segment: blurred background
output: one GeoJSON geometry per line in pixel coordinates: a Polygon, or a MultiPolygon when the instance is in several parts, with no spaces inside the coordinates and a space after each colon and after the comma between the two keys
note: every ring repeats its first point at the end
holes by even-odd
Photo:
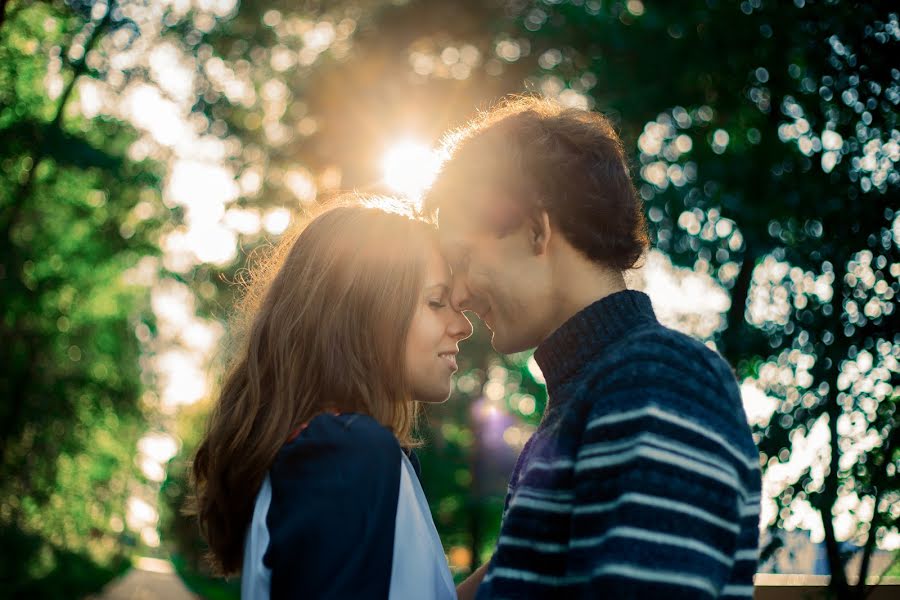
{"type": "MultiPolygon", "coordinates": [[[[637,188],[645,203],[654,248],[629,284],[650,294],[661,320],[716,347],[736,369],[764,469],[760,586],[771,573],[816,575],[838,598],[863,598],[859,581],[899,572],[900,454],[896,429],[900,358],[897,296],[900,291],[900,125],[900,23],[896,4],[886,2],[726,0],[388,0],[0,0],[0,534],[0,597],[69,598],[100,594],[137,571],[168,576],[148,585],[159,593],[174,580],[204,598],[235,598],[240,584],[210,577],[195,523],[182,516],[188,462],[216,392],[215,368],[247,255],[272,243],[294,221],[339,191],[358,190],[418,197],[434,175],[440,137],[508,93],[540,94],[611,116],[626,143],[637,188]]],[[[477,322],[475,336],[465,344],[452,400],[427,411],[421,426],[423,482],[455,578],[462,579],[493,552],[508,474],[520,449],[540,420],[546,397],[541,375],[529,353],[503,357],[491,351],[489,333],[477,322]]]]}

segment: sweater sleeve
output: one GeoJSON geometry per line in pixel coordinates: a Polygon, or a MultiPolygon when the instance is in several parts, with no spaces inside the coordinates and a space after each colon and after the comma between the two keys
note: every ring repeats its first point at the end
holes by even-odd
{"type": "Polygon", "coordinates": [[[280,452],[271,470],[272,499],[266,521],[270,534],[270,544],[262,561],[271,571],[271,599],[298,598],[387,598],[390,584],[402,452],[394,435],[371,418],[361,415],[322,415],[312,420],[306,429],[280,452]]]}
{"type": "Polygon", "coordinates": [[[653,401],[653,390],[645,390],[647,400],[632,402],[626,410],[603,413],[592,409],[587,419],[581,445],[574,464],[575,500],[570,537],[569,571],[583,582],[584,597],[693,599],[717,597],[728,579],[738,538],[741,485],[727,441],[686,416],[677,414],[653,401]]]}

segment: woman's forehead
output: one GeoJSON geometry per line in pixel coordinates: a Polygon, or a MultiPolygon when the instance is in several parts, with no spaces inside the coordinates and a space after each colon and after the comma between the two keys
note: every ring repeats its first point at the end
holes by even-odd
{"type": "Polygon", "coordinates": [[[448,284],[450,273],[448,259],[437,245],[430,245],[426,265],[425,287],[432,286],[448,284]]]}

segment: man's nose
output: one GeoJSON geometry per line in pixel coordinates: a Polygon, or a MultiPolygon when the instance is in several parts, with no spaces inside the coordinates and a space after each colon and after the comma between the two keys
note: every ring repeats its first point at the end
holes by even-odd
{"type": "Polygon", "coordinates": [[[471,309],[471,295],[463,277],[455,276],[452,281],[452,287],[450,295],[450,301],[451,305],[456,311],[460,312],[471,309]]]}

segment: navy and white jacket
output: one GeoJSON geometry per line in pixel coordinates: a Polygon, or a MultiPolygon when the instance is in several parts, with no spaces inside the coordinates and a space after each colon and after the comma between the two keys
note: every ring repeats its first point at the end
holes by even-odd
{"type": "Polygon", "coordinates": [[[317,415],[301,433],[280,450],[258,493],[252,519],[247,533],[242,575],[242,599],[265,600],[272,598],[347,599],[456,599],[456,592],[437,531],[418,478],[418,462],[414,454],[406,455],[392,433],[369,416],[360,414],[317,415]]]}

